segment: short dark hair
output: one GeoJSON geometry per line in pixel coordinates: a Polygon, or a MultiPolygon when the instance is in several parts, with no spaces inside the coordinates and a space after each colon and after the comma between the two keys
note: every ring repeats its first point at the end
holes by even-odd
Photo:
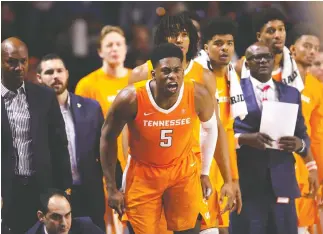
{"type": "Polygon", "coordinates": [[[55,196],[65,197],[70,204],[70,201],[68,196],[64,191],[54,188],[50,188],[45,191],[46,192],[41,193],[40,198],[40,209],[39,209],[44,215],[47,214],[48,210],[48,205],[50,198],[54,197],[55,196]]]}
{"type": "Polygon", "coordinates": [[[318,30],[310,24],[308,23],[300,23],[296,25],[290,30],[288,37],[288,41],[287,45],[290,46],[294,44],[301,36],[306,35],[311,35],[320,38],[320,34],[318,30]]]}
{"type": "Polygon", "coordinates": [[[279,10],[275,8],[262,8],[258,10],[260,11],[255,12],[255,13],[252,18],[252,24],[254,32],[255,33],[260,32],[266,23],[267,24],[269,21],[278,20],[282,21],[285,25],[286,27],[287,20],[283,13],[279,10]]]}
{"type": "Polygon", "coordinates": [[[235,37],[237,33],[237,26],[236,22],[231,19],[227,17],[217,17],[212,19],[211,19],[207,25],[203,28],[202,39],[202,43],[205,44],[210,40],[216,35],[221,35],[228,34],[232,35],[235,39],[235,37]]]}
{"type": "Polygon", "coordinates": [[[40,74],[41,74],[42,70],[42,66],[41,68],[42,62],[45,62],[49,60],[53,60],[57,59],[61,60],[64,65],[64,67],[66,67],[63,58],[58,55],[54,53],[49,53],[51,54],[48,54],[42,57],[37,67],[37,73],[40,74]]]}
{"type": "Polygon", "coordinates": [[[164,58],[168,58],[173,57],[179,58],[181,61],[182,63],[183,59],[183,54],[180,48],[177,46],[171,43],[163,43],[154,48],[151,55],[151,61],[154,68],[160,60],[164,58]]]}
{"type": "Polygon", "coordinates": [[[177,35],[181,32],[185,30],[187,31],[190,39],[190,43],[186,57],[188,62],[189,61],[194,58],[197,54],[198,50],[198,35],[197,30],[194,25],[191,19],[186,12],[172,16],[170,15],[165,15],[160,21],[159,25],[157,27],[154,38],[155,45],[158,45],[162,43],[168,42],[167,39],[168,37],[177,35]]]}

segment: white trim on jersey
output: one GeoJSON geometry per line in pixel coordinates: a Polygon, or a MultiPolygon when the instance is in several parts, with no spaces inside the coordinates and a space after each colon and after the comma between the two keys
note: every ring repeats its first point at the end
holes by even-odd
{"type": "Polygon", "coordinates": [[[178,98],[176,102],[171,108],[167,109],[167,110],[162,108],[158,106],[153,97],[153,95],[150,88],[149,83],[150,85],[151,80],[146,83],[146,88],[148,95],[149,99],[151,103],[157,111],[162,112],[160,113],[168,114],[170,113],[178,107],[181,102],[183,96],[184,90],[184,81],[181,88],[180,91],[178,98]]]}
{"type": "Polygon", "coordinates": [[[184,76],[188,74],[192,68],[194,63],[194,60],[192,59],[189,64],[187,68],[186,68],[184,72],[184,76]]]}

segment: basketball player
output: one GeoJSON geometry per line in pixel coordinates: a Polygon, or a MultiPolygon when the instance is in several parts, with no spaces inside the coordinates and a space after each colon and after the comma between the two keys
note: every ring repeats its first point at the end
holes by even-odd
{"type": "Polygon", "coordinates": [[[154,67],[152,71],[152,80],[144,81],[127,87],[118,94],[109,111],[102,130],[101,143],[101,160],[103,169],[107,182],[109,206],[117,211],[120,216],[125,212],[136,234],[158,234],[158,225],[163,208],[164,210],[168,229],[178,233],[199,233],[200,229],[201,217],[208,224],[209,216],[207,203],[202,200],[208,198],[213,190],[208,176],[217,140],[217,118],[215,113],[213,100],[208,91],[204,86],[192,81],[184,81],[183,54],[180,48],[170,43],[164,43],[153,50],[151,61],[154,67]],[[115,179],[115,168],[117,156],[117,138],[126,123],[128,125],[129,133],[129,143],[131,158],[127,173],[124,194],[117,189],[115,179]],[[201,124],[201,166],[193,151],[194,139],[193,131],[198,118],[201,124]]]}

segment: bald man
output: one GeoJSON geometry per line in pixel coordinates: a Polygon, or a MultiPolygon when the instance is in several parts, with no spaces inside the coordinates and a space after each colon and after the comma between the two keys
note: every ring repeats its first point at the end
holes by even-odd
{"type": "MultiPolygon", "coordinates": [[[[313,161],[312,157],[309,150],[309,138],[307,134],[301,107],[301,95],[297,89],[273,80],[272,76],[272,72],[274,65],[274,55],[272,49],[263,43],[257,42],[248,48],[245,55],[246,59],[246,66],[251,76],[241,79],[241,87],[247,104],[248,114],[243,120],[236,118],[234,124],[234,130],[238,143],[237,156],[240,186],[241,190],[243,207],[239,215],[235,212],[231,213],[230,221],[231,229],[230,234],[293,234],[297,233],[297,222],[295,206],[295,198],[299,197],[300,193],[295,176],[294,159],[293,152],[298,153],[306,163],[313,161]],[[273,139],[265,133],[260,132],[260,126],[263,103],[267,101],[291,103],[299,105],[294,135],[284,136],[278,139],[273,139]],[[265,145],[272,145],[274,140],[279,144],[279,150],[269,148],[265,145]]],[[[317,189],[317,182],[314,172],[311,182],[312,187],[317,189]]]]}
{"type": "Polygon", "coordinates": [[[70,187],[72,182],[71,173],[71,169],[67,144],[68,146],[64,123],[54,91],[48,88],[36,85],[24,80],[28,70],[28,50],[25,44],[17,38],[12,37],[3,41],[1,45],[1,125],[1,193],[3,203],[2,212],[2,223],[11,229],[12,233],[17,234],[23,233],[35,223],[37,219],[36,214],[39,204],[39,194],[46,189],[50,187],[56,187],[64,190],[70,187]]]}

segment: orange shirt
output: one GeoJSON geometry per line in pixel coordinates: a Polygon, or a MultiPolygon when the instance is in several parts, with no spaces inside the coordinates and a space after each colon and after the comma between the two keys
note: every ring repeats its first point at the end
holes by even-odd
{"type": "MultiPolygon", "coordinates": [[[[132,71],[129,68],[127,75],[123,77],[117,78],[112,76],[105,73],[101,67],[86,76],[79,81],[76,87],[75,94],[85,97],[93,99],[99,102],[103,112],[105,118],[108,111],[118,92],[124,88],[128,85],[128,79],[132,71]]],[[[122,139],[121,135],[118,139],[118,158],[120,163],[123,170],[127,162],[124,158],[122,146],[122,139]]]]}
{"type": "MultiPolygon", "coordinates": [[[[222,123],[227,134],[229,150],[231,171],[233,179],[239,179],[237,164],[235,145],[235,141],[233,127],[233,120],[231,116],[230,98],[229,92],[229,88],[226,77],[216,77],[217,88],[216,97],[218,101],[219,107],[219,116],[222,123]]],[[[193,80],[199,83],[204,84],[203,76],[204,70],[203,66],[198,63],[192,60],[185,71],[184,76],[184,80],[193,80]]],[[[194,136],[195,142],[193,148],[193,152],[199,153],[200,151],[199,139],[200,127],[200,121],[197,121],[195,127],[194,132],[194,136]]],[[[218,175],[216,180],[218,185],[221,186],[223,185],[223,180],[221,174],[218,169],[218,175]]],[[[151,79],[151,75],[150,71],[153,69],[150,59],[147,62],[149,72],[147,79],[151,79]]]]}
{"type": "Polygon", "coordinates": [[[280,66],[279,68],[272,72],[272,77],[275,81],[280,82],[282,81],[282,69],[280,66]]]}
{"type": "Polygon", "coordinates": [[[182,85],[178,99],[171,109],[166,110],[159,107],[154,100],[152,93],[149,87],[149,81],[142,81],[135,84],[137,95],[138,108],[136,117],[132,122],[128,123],[130,155],[135,159],[147,165],[158,167],[164,167],[175,164],[181,159],[188,156],[192,151],[194,140],[193,130],[197,119],[197,115],[195,111],[194,96],[194,84],[190,81],[185,81],[182,85]]]}
{"type": "Polygon", "coordinates": [[[316,161],[318,166],[319,181],[323,181],[323,86],[311,73],[307,73],[305,81],[305,85],[304,89],[301,94],[302,104],[302,111],[307,129],[307,132],[310,138],[311,144],[311,150],[316,161]]]}
{"type": "Polygon", "coordinates": [[[74,92],[78,95],[96,100],[100,103],[104,115],[105,117],[107,113],[118,92],[124,88],[128,85],[128,79],[131,72],[129,68],[127,75],[123,77],[114,77],[110,75],[105,73],[101,67],[86,76],[79,81],[74,92]]]}

